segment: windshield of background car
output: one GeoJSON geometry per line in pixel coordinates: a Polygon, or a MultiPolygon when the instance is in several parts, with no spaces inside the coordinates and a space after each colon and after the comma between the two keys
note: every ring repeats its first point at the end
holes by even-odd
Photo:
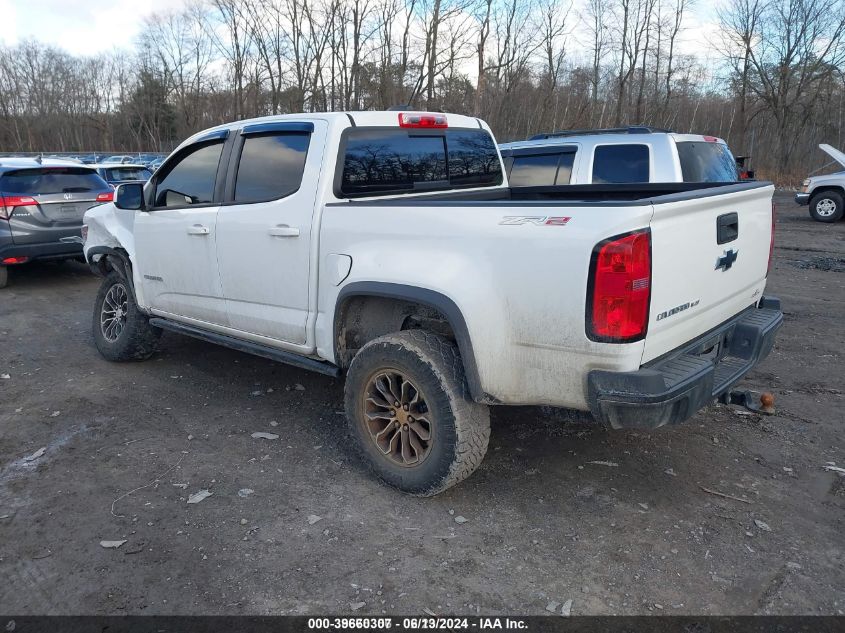
{"type": "Polygon", "coordinates": [[[465,187],[480,187],[500,185],[503,181],[499,155],[490,133],[479,129],[410,130],[404,129],[372,129],[363,128],[350,130],[346,138],[339,194],[343,197],[355,197],[451,189],[465,187]]]}
{"type": "Polygon", "coordinates": [[[686,141],[676,143],[684,182],[737,182],[739,178],[736,161],[725,144],[716,142],[700,141],[686,141]]]}
{"type": "Polygon", "coordinates": [[[6,193],[21,194],[43,194],[70,193],[108,190],[109,186],[102,178],[91,169],[68,167],[46,167],[42,168],[24,169],[7,172],[0,179],[0,189],[6,193]]]}

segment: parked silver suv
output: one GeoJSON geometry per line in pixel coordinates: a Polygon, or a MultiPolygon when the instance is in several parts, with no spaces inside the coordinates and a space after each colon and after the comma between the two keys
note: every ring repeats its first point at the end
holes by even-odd
{"type": "Polygon", "coordinates": [[[82,217],[89,208],[113,200],[113,189],[93,169],[75,162],[48,159],[16,158],[0,158],[0,289],[8,282],[8,266],[17,265],[40,259],[65,259],[82,257],[81,237],[82,217]]]}
{"type": "Polygon", "coordinates": [[[574,130],[537,135],[525,141],[499,144],[511,187],[531,186],[652,183],[703,182],[735,182],[740,180],[737,163],[724,140],[711,136],[673,133],[667,130],[643,126],[634,126],[625,128],[574,130]]]}
{"type": "MultiPolygon", "coordinates": [[[[829,223],[838,221],[842,218],[845,211],[845,171],[840,171],[835,173],[808,177],[803,183],[802,191],[795,195],[795,202],[802,205],[809,205],[810,216],[816,221],[829,223]]],[[[845,166],[845,153],[838,150],[827,144],[821,144],[818,146],[844,168],[845,166]]]]}

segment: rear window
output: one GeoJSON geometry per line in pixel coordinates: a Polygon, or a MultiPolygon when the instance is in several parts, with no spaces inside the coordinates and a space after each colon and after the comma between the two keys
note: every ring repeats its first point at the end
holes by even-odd
{"type": "Polygon", "coordinates": [[[684,182],[735,182],[739,180],[736,162],[726,145],[718,142],[695,141],[677,142],[677,148],[684,182]]]}
{"type": "Polygon", "coordinates": [[[592,182],[596,184],[631,183],[646,183],[650,181],[649,162],[649,147],[641,144],[617,144],[599,146],[595,147],[592,175],[592,182]]]}
{"type": "Polygon", "coordinates": [[[509,177],[509,184],[514,187],[525,186],[546,186],[566,184],[570,183],[572,167],[575,156],[574,152],[534,155],[519,155],[514,157],[509,177]]]}
{"type": "Polygon", "coordinates": [[[73,193],[108,190],[109,186],[97,173],[90,169],[73,167],[47,167],[43,168],[25,169],[8,172],[0,178],[0,189],[7,193],[36,195],[40,194],[73,193]]]}
{"type": "Polygon", "coordinates": [[[440,133],[423,132],[399,129],[363,129],[352,129],[347,135],[340,186],[340,195],[349,197],[468,187],[494,186],[502,183],[501,167],[497,150],[491,136],[484,130],[447,129],[440,133]]]}
{"type": "Polygon", "coordinates": [[[148,180],[151,176],[151,172],[144,168],[130,167],[123,167],[119,168],[109,168],[105,170],[107,180],[112,181],[148,180]]]}

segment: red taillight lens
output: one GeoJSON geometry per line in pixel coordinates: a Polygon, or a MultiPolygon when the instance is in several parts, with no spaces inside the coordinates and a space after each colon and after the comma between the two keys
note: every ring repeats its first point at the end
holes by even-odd
{"type": "Polygon", "coordinates": [[[772,202],[771,209],[771,224],[770,247],[768,260],[767,273],[767,277],[771,270],[775,237],[776,217],[776,206],[774,202],[772,202]]]}
{"type": "Polygon", "coordinates": [[[400,127],[409,128],[448,128],[447,118],[444,114],[430,113],[399,113],[398,118],[400,127]]]}
{"type": "Polygon", "coordinates": [[[644,338],[647,328],[650,299],[651,270],[650,231],[645,230],[609,239],[599,244],[594,250],[591,267],[588,291],[587,320],[587,334],[591,340],[605,342],[630,342],[644,338]]]}
{"type": "Polygon", "coordinates": [[[36,205],[37,201],[33,197],[27,196],[4,196],[0,198],[0,218],[7,220],[11,217],[14,208],[20,206],[25,206],[36,205]]]}
{"type": "Polygon", "coordinates": [[[26,256],[18,256],[14,257],[9,257],[5,258],[0,262],[4,265],[8,265],[21,264],[27,262],[29,258],[26,256]]]}
{"type": "Polygon", "coordinates": [[[114,197],[114,193],[112,190],[111,192],[98,194],[96,198],[96,202],[112,202],[114,197]]]}

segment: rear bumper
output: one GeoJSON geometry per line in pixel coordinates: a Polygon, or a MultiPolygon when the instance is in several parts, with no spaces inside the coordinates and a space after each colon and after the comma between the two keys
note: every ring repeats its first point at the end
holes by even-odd
{"type": "Polygon", "coordinates": [[[794,199],[795,202],[800,205],[808,205],[809,203],[810,195],[811,194],[807,193],[800,192],[795,194],[794,199]]]}
{"type": "Polygon", "coordinates": [[[27,257],[28,261],[50,259],[61,259],[82,256],[82,245],[78,243],[68,242],[51,242],[45,243],[23,244],[6,243],[0,242],[0,262],[9,257],[27,257]]]}
{"type": "Polygon", "coordinates": [[[758,307],[749,308],[708,333],[638,370],[630,372],[591,371],[588,376],[588,401],[594,417],[613,428],[651,428],[680,423],[726,392],[771,352],[776,333],[783,323],[783,316],[778,298],[763,297],[758,307]]]}

